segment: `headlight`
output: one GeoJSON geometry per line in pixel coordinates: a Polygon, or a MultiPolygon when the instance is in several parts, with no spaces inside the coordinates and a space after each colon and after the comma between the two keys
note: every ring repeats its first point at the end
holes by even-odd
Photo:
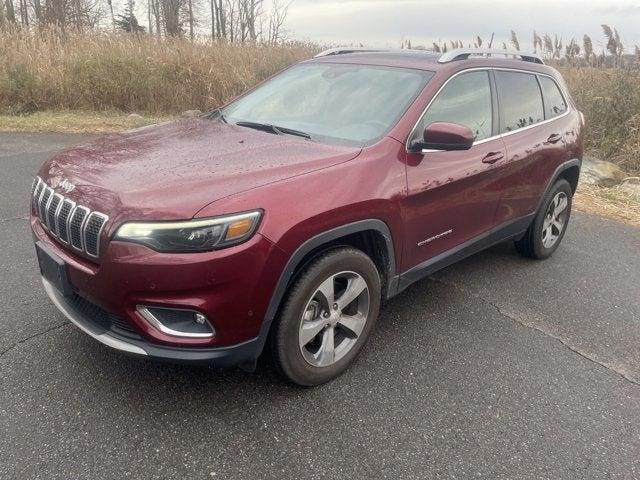
{"type": "Polygon", "coordinates": [[[119,240],[144,244],[155,250],[163,252],[198,252],[214,250],[238,244],[248,240],[255,232],[261,217],[262,211],[254,211],[228,216],[173,222],[132,222],[123,224],[115,234],[114,240],[119,240]]]}

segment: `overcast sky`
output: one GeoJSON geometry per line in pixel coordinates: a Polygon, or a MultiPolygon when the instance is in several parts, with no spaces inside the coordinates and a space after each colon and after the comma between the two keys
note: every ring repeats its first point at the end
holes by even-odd
{"type": "Polygon", "coordinates": [[[495,46],[501,46],[503,40],[509,40],[511,28],[517,32],[522,49],[531,49],[532,32],[558,34],[565,42],[574,37],[582,44],[582,38],[585,33],[591,35],[596,51],[603,47],[604,39],[600,25],[606,23],[618,29],[626,52],[632,52],[635,44],[640,45],[640,0],[586,0],[582,1],[524,0],[461,0],[293,0],[289,10],[286,26],[292,38],[332,44],[355,44],[362,43],[368,46],[381,46],[399,47],[402,41],[409,39],[413,45],[430,45],[433,40],[463,40],[466,44],[478,35],[487,40],[495,32],[495,46]]]}

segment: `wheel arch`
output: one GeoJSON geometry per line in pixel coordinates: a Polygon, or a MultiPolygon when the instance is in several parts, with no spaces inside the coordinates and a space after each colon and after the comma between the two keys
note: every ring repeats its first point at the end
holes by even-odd
{"type": "Polygon", "coordinates": [[[572,192],[575,193],[577,186],[582,162],[581,159],[575,158],[570,160],[566,161],[559,165],[549,179],[542,194],[534,212],[537,212],[540,208],[548,192],[552,188],[556,181],[562,178],[567,180],[572,188],[572,192]]]}
{"type": "Polygon", "coordinates": [[[556,180],[561,178],[566,179],[569,183],[571,187],[573,193],[575,193],[577,188],[579,179],[580,171],[580,164],[573,164],[560,171],[556,179],[556,180]]]}
{"type": "Polygon", "coordinates": [[[383,283],[383,299],[394,295],[398,288],[398,277],[396,268],[394,243],[388,225],[380,219],[366,219],[336,227],[316,235],[307,240],[296,249],[287,262],[274,289],[259,333],[260,347],[261,352],[268,336],[272,322],[276,316],[288,289],[297,276],[313,259],[329,250],[345,246],[355,247],[363,251],[370,256],[380,272],[383,283]]]}

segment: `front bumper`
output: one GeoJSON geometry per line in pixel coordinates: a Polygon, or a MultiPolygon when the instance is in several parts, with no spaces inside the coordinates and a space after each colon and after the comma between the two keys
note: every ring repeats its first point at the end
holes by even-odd
{"type": "Polygon", "coordinates": [[[131,354],[175,362],[206,363],[223,367],[248,362],[254,363],[261,351],[266,335],[262,328],[265,314],[275,284],[286,261],[286,254],[259,233],[243,244],[218,251],[190,254],[161,254],[141,245],[114,241],[108,242],[97,261],[89,261],[69,248],[56,242],[44,231],[37,218],[32,215],[30,220],[34,238],[63,261],[73,295],[59,292],[54,285],[45,283],[45,289],[53,302],[74,324],[103,344],[131,354]],[[166,334],[150,324],[135,310],[138,305],[194,310],[203,313],[210,321],[216,334],[210,338],[182,338],[166,334]],[[78,298],[83,299],[84,304],[78,304],[78,298]]]}
{"type": "Polygon", "coordinates": [[[104,327],[67,297],[58,292],[56,288],[43,277],[42,282],[46,293],[57,308],[75,325],[81,330],[101,343],[115,349],[129,354],[178,363],[203,364],[219,367],[242,366],[251,367],[260,353],[262,345],[258,338],[253,339],[234,346],[213,348],[183,348],[152,344],[145,341],[141,338],[137,339],[127,335],[120,334],[104,327]]]}

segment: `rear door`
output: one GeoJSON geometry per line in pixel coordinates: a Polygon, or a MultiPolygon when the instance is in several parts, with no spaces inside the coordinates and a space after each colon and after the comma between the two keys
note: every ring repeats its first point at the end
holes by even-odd
{"type": "Polygon", "coordinates": [[[500,132],[505,143],[507,155],[503,175],[502,193],[496,213],[496,223],[500,224],[524,217],[535,211],[549,179],[559,164],[566,160],[568,155],[564,136],[570,120],[566,115],[568,111],[568,105],[553,78],[531,72],[495,69],[494,72],[500,108],[500,132]]]}
{"type": "Polygon", "coordinates": [[[495,170],[499,169],[506,156],[503,140],[497,136],[497,105],[489,69],[462,71],[448,80],[427,107],[425,112],[410,136],[409,142],[422,133],[427,125],[436,121],[452,122],[468,126],[474,132],[476,140],[471,149],[466,151],[431,151],[407,154],[407,176],[408,194],[404,202],[406,232],[405,253],[403,257],[403,270],[407,270],[491,229],[500,194],[495,170]]]}

